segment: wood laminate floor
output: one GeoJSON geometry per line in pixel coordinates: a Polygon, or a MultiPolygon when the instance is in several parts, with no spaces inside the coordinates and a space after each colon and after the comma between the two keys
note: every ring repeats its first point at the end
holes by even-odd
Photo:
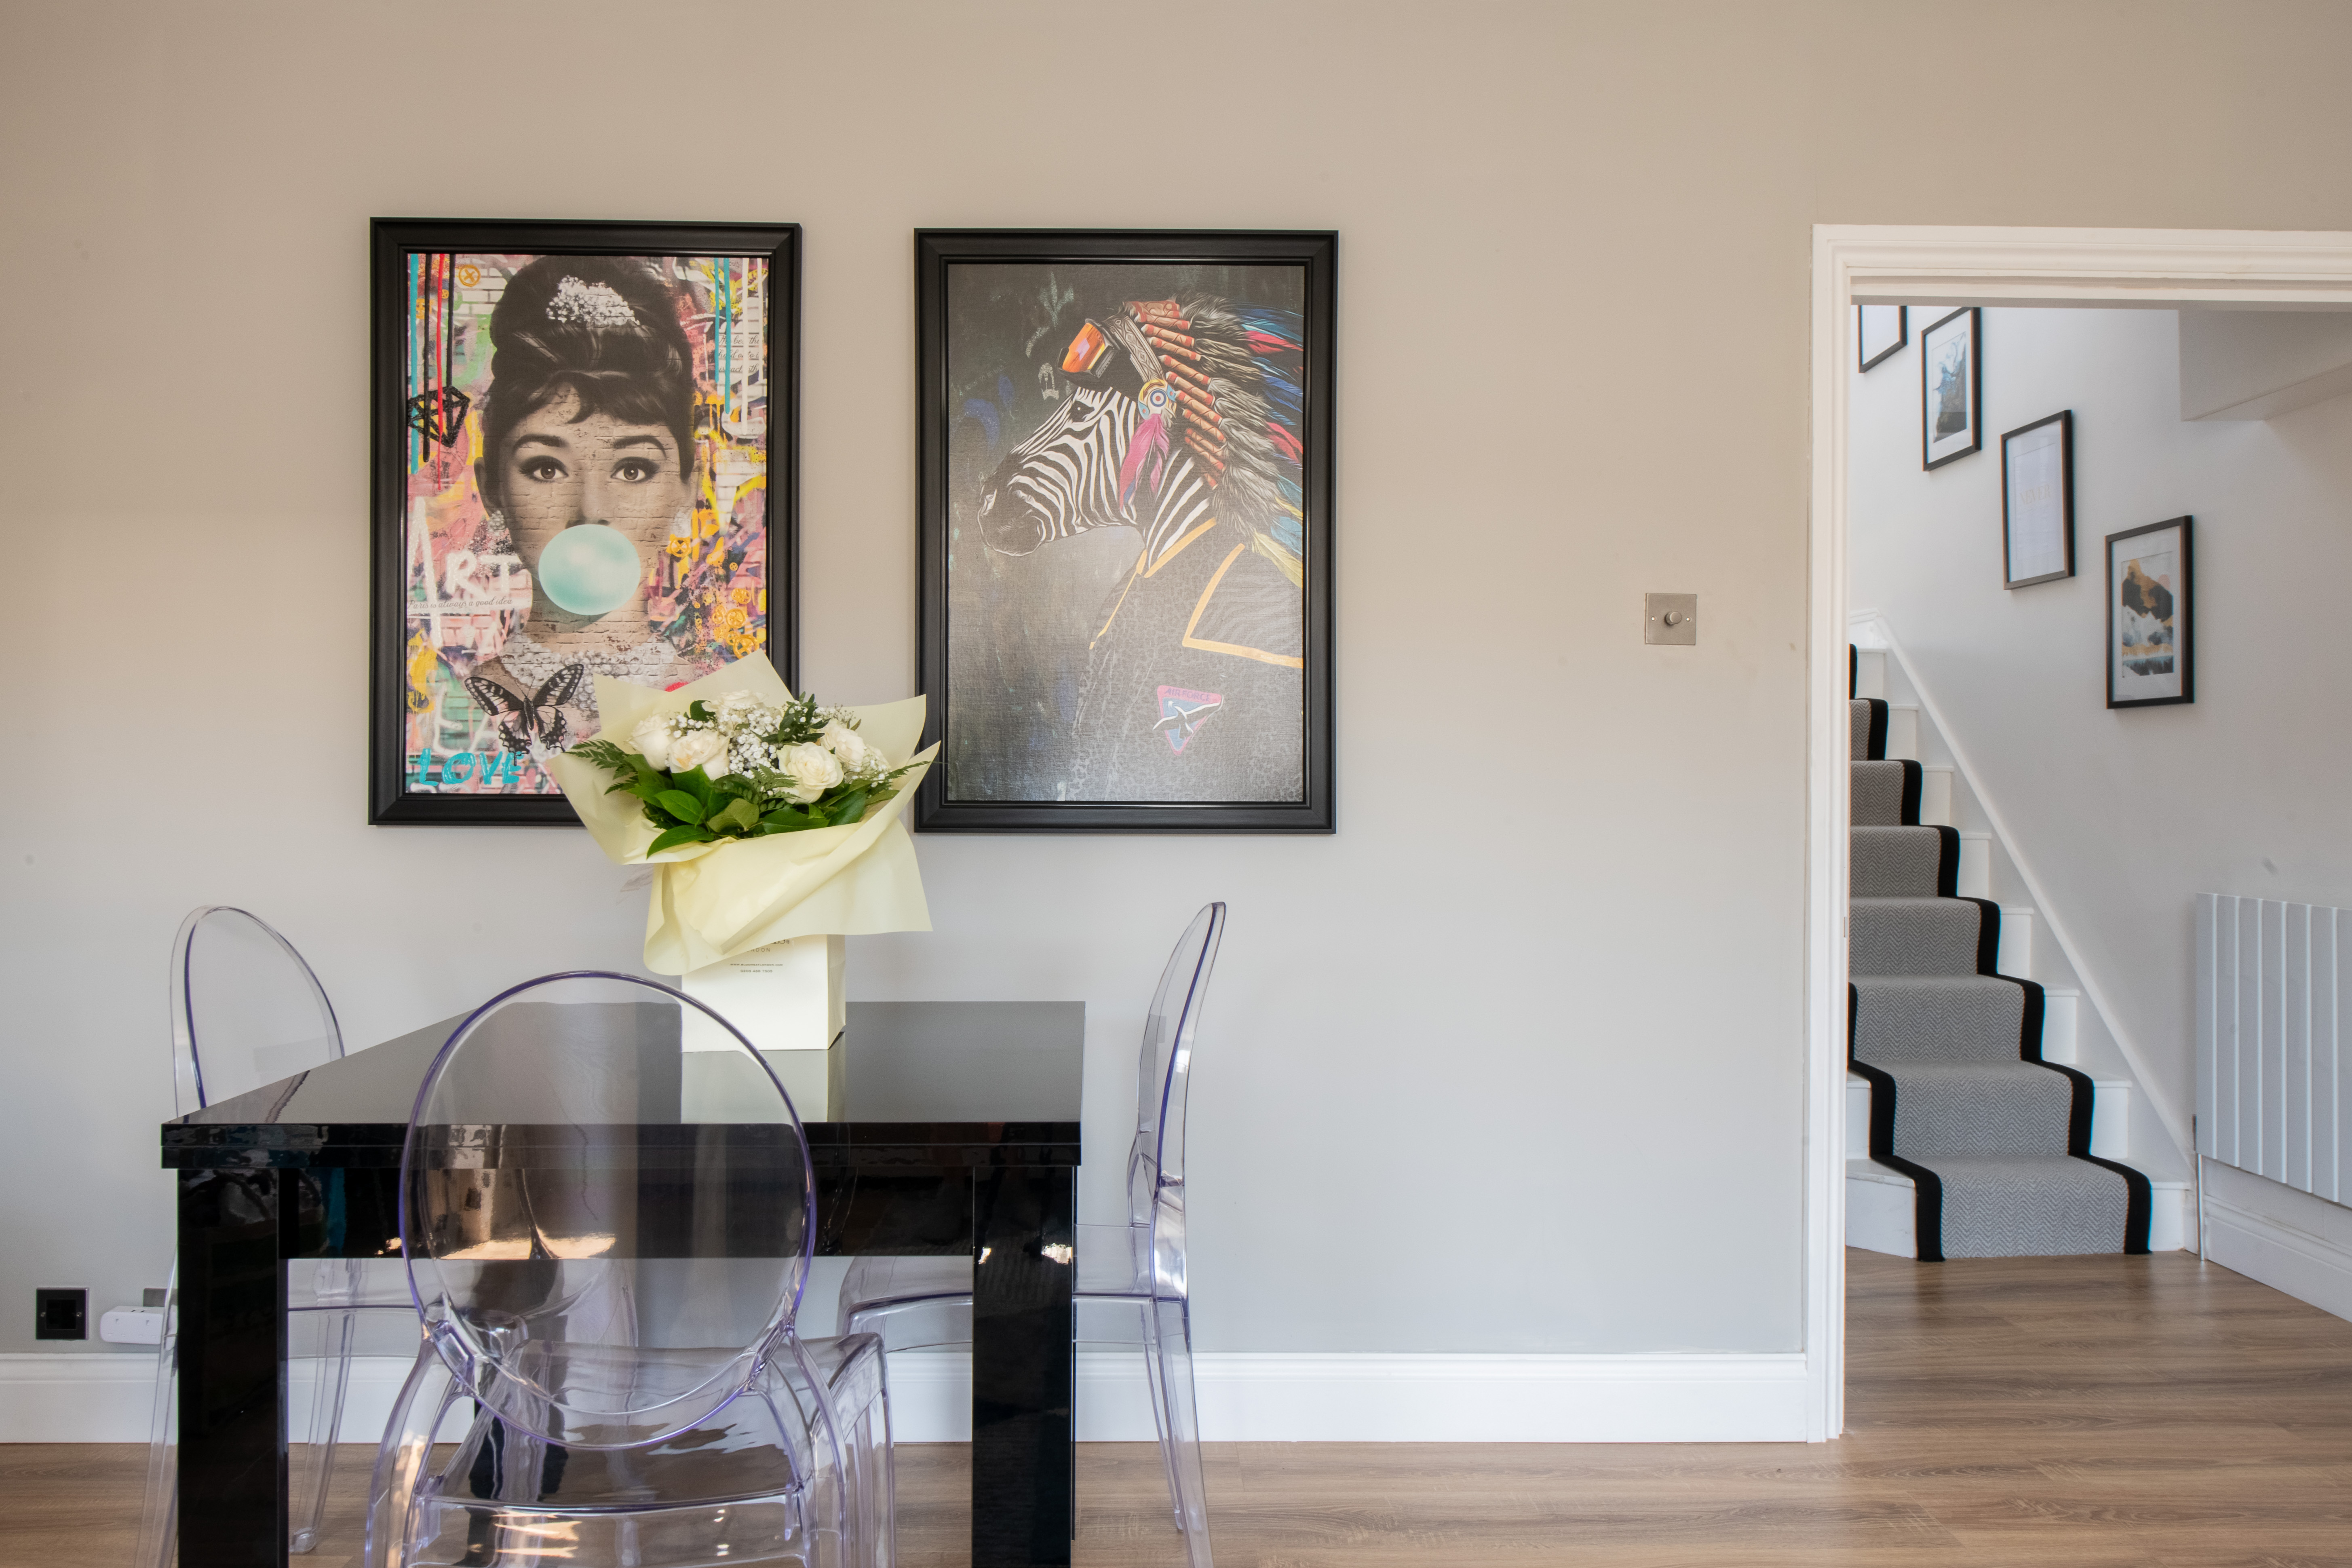
{"type": "MultiPolygon", "coordinates": [[[[1561,1563],[1623,1568],[1727,1568],[1884,1564],[1895,1568],[2352,1568],[2352,1325],[2180,1252],[2137,1258],[1970,1260],[1928,1266],[1850,1252],[1848,1435],[1822,1445],[1212,1445],[1208,1453],[1214,1547],[1222,1568],[1377,1568],[1392,1563],[1489,1568],[1561,1563]]],[[[142,1452],[124,1446],[0,1447],[0,1564],[127,1563],[135,1529],[142,1452]]],[[[1180,1541],[1168,1522],[1156,1450],[1145,1445],[1087,1445],[1081,1450],[1079,1568],[1182,1568],[1180,1541]]],[[[946,1446],[901,1449],[902,1565],[936,1568],[964,1563],[966,1450],[946,1446]]],[[[366,1450],[352,1449],[325,1541],[309,1568],[348,1568],[356,1562],[366,1450]]]]}

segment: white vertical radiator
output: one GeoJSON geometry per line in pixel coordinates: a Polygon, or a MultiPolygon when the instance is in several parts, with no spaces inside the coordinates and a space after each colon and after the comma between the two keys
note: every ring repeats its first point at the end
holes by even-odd
{"type": "Polygon", "coordinates": [[[2337,1204],[2352,1202],[2352,910],[2219,894],[2198,895],[2195,973],[2197,1143],[2200,1155],[2337,1204]]]}

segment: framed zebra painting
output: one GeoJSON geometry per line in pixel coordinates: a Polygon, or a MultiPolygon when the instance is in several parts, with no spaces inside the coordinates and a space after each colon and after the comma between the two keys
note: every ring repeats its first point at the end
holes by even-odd
{"type": "Polygon", "coordinates": [[[372,224],[373,500],[370,821],[446,825],[576,824],[577,816],[544,766],[551,754],[597,732],[596,676],[670,687],[742,658],[765,657],[792,682],[795,625],[798,226],[377,219],[372,224]]]}
{"type": "Polygon", "coordinates": [[[916,826],[930,831],[1332,831],[1331,509],[1335,235],[1328,232],[926,231],[917,233],[921,615],[918,668],[941,756],[915,801],[916,826]]]}

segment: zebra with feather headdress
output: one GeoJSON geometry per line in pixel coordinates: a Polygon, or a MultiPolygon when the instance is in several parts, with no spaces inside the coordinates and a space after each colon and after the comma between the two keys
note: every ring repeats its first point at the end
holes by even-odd
{"type": "Polygon", "coordinates": [[[1090,639],[1087,673],[1073,724],[1077,748],[1065,798],[1141,801],[1299,801],[1304,792],[1304,659],[1301,323],[1292,312],[1201,295],[1129,303],[1080,328],[1058,363],[1071,384],[1054,414],[1009,454],[980,492],[977,521],[989,548],[1013,556],[1100,526],[1135,528],[1142,543],[1129,574],[1111,590],[1090,639]]]}

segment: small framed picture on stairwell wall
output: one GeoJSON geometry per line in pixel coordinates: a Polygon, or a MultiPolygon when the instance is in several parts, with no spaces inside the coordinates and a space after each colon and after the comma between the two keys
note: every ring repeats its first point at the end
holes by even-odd
{"type": "Polygon", "coordinates": [[[2107,615],[2107,707],[2114,709],[2193,702],[2194,634],[2190,542],[2192,518],[2184,516],[2106,536],[2107,615]]]}
{"type": "Polygon", "coordinates": [[[1981,448],[1980,415],[1979,310],[1970,307],[1953,311],[1935,322],[1921,334],[1921,370],[1924,469],[1931,470],[1981,448]]]}
{"type": "Polygon", "coordinates": [[[1328,232],[919,231],[918,235],[919,685],[941,755],[913,804],[919,831],[1332,831],[1331,503],[1334,236],[1328,232]]]}
{"type": "Polygon", "coordinates": [[[2007,433],[2002,437],[2004,582],[2010,590],[2074,576],[2075,568],[2073,537],[2072,411],[2067,409],[2007,433]]]}

